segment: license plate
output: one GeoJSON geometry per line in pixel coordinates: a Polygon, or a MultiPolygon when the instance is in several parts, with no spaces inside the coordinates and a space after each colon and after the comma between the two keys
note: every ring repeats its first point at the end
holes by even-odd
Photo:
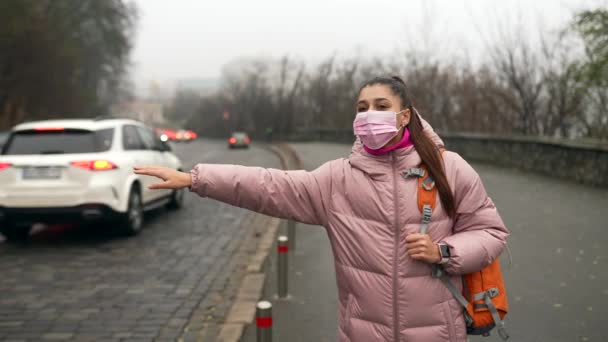
{"type": "Polygon", "coordinates": [[[61,168],[57,167],[29,167],[22,170],[23,179],[59,179],[61,176],[61,168]]]}

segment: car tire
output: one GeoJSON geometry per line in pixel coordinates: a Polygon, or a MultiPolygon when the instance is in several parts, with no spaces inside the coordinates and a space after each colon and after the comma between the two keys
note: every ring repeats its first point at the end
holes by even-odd
{"type": "Polygon", "coordinates": [[[183,189],[177,189],[172,192],[170,200],[168,204],[167,203],[167,208],[171,210],[177,210],[183,207],[184,198],[185,194],[185,189],[181,188],[183,189]]]}
{"type": "Polygon", "coordinates": [[[128,208],[126,213],[122,214],[119,220],[119,228],[121,235],[132,236],[136,235],[140,233],[143,227],[144,216],[143,203],[141,197],[141,193],[138,187],[133,187],[130,192],[129,197],[128,208]]]}
{"type": "Polygon", "coordinates": [[[31,226],[27,225],[17,225],[11,222],[4,222],[0,227],[0,231],[9,242],[24,242],[28,240],[30,236],[31,226]]]}

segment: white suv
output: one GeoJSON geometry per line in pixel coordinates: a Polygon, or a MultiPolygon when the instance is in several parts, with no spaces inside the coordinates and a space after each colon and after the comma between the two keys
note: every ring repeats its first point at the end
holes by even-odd
{"type": "Polygon", "coordinates": [[[141,230],[143,222],[143,211],[166,205],[171,208],[180,208],[185,191],[149,190],[148,186],[156,180],[150,177],[135,175],[132,170],[134,165],[159,165],[181,170],[181,162],[171,151],[170,147],[159,139],[152,129],[137,121],[125,119],[102,119],[98,120],[62,120],[31,122],[18,125],[12,131],[0,154],[0,230],[8,239],[21,239],[26,238],[33,223],[50,223],[83,221],[87,222],[113,218],[123,233],[133,236],[141,230]]]}

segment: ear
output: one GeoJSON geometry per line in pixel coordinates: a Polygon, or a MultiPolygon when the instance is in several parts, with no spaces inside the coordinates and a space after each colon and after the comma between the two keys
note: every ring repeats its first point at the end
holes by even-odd
{"type": "Polygon", "coordinates": [[[400,121],[400,126],[408,126],[411,118],[411,112],[409,108],[408,108],[404,110],[403,110],[401,114],[402,119],[400,121]]]}

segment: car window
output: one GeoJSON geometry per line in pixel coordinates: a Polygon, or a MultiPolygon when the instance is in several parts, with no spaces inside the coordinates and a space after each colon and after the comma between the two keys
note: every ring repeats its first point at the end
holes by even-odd
{"type": "Polygon", "coordinates": [[[137,126],[137,130],[141,137],[147,149],[153,150],[162,151],[166,149],[159,137],[152,130],[148,128],[137,126]]]}
{"type": "Polygon", "coordinates": [[[0,132],[0,150],[6,142],[8,138],[8,133],[6,132],[0,132]]]}
{"type": "Polygon", "coordinates": [[[125,150],[145,150],[146,147],[140,136],[137,131],[135,126],[131,125],[123,126],[123,146],[125,150]]]}
{"type": "Polygon", "coordinates": [[[19,131],[12,134],[3,149],[3,154],[8,155],[56,154],[90,153],[101,152],[109,150],[112,145],[114,129],[110,128],[96,131],[74,129],[56,130],[56,129],[47,131],[43,130],[33,130],[19,131]]]}
{"type": "Polygon", "coordinates": [[[96,131],[96,137],[97,143],[101,150],[102,151],[106,151],[110,149],[112,145],[113,141],[114,133],[114,129],[112,128],[107,128],[109,129],[104,129],[96,131]]]}

